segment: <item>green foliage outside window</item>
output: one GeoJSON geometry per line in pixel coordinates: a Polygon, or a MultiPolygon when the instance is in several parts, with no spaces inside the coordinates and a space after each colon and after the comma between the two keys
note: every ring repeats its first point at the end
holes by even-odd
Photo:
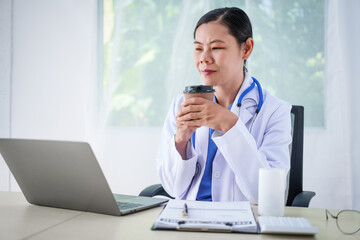
{"type": "Polygon", "coordinates": [[[289,1],[285,0],[221,1],[137,0],[104,0],[103,33],[103,44],[104,58],[102,88],[102,102],[108,109],[108,119],[107,124],[114,126],[161,126],[169,107],[169,99],[181,93],[180,87],[174,96],[169,96],[169,85],[166,81],[169,77],[169,70],[176,61],[176,68],[192,72],[180,85],[184,86],[192,83],[199,83],[199,79],[192,61],[193,41],[192,32],[197,20],[207,11],[215,8],[227,6],[235,6],[244,9],[250,17],[253,27],[255,46],[253,53],[248,62],[248,68],[253,76],[259,80],[264,88],[269,90],[275,95],[291,103],[305,106],[305,126],[320,127],[324,125],[324,2],[316,0],[289,1]],[[184,23],[184,18],[188,20],[188,31],[179,33],[180,25],[184,23]],[[174,55],[174,49],[187,53],[181,56],[174,55]],[[183,34],[187,34],[183,42],[176,39],[183,34]]]}

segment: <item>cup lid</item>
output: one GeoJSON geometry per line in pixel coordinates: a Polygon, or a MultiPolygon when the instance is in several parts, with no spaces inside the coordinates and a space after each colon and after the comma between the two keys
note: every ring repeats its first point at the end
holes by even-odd
{"type": "Polygon", "coordinates": [[[182,92],[185,93],[208,93],[215,92],[215,89],[214,91],[213,86],[209,85],[194,85],[192,86],[186,86],[184,91],[182,92]]]}

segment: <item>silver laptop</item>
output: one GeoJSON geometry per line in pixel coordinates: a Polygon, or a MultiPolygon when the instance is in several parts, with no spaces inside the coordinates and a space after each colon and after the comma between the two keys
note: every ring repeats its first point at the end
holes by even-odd
{"type": "Polygon", "coordinates": [[[15,178],[28,202],[32,204],[44,206],[78,210],[118,216],[138,211],[159,205],[167,201],[166,199],[124,195],[118,194],[112,194],[109,186],[89,144],[84,142],[57,141],[39,140],[9,139],[0,139],[0,152],[15,178]]]}

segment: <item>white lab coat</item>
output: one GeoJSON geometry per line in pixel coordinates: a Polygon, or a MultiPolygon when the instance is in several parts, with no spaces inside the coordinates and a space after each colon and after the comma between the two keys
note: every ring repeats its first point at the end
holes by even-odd
{"type": "MultiPolygon", "coordinates": [[[[218,130],[214,131],[212,138],[218,148],[213,163],[212,186],[212,201],[236,201],[247,200],[254,204],[258,203],[258,168],[281,168],[288,172],[290,167],[289,145],[291,141],[291,119],[290,115],[291,105],[271,95],[263,89],[264,104],[254,122],[250,134],[248,129],[255,112],[259,99],[258,90],[256,86],[243,98],[239,119],[233,127],[226,133],[218,130]]],[[[183,100],[183,95],[175,98],[165,120],[157,161],[157,168],[161,183],[166,191],[172,196],[178,199],[184,199],[195,200],[204,171],[207,157],[209,127],[201,127],[196,130],[195,149],[189,140],[187,147],[187,160],[183,160],[175,147],[174,136],[176,132],[176,115],[183,100]]],[[[251,85],[252,81],[250,75],[246,73],[245,78],[232,106],[231,111],[238,115],[239,109],[236,104],[241,93],[251,85]]]]}

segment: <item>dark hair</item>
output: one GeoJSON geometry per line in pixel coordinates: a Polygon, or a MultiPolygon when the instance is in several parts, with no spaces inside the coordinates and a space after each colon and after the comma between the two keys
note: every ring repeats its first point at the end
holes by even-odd
{"type": "MultiPolygon", "coordinates": [[[[195,40],[196,29],[201,25],[213,21],[218,21],[222,24],[228,28],[230,34],[235,37],[240,47],[248,38],[252,38],[252,26],[249,18],[245,12],[239,8],[234,7],[230,8],[224,7],[226,8],[221,8],[215,9],[207,13],[200,18],[195,28],[194,33],[194,38],[195,40]]],[[[244,66],[244,71],[247,71],[245,66],[246,62],[245,59],[244,66]]]]}

